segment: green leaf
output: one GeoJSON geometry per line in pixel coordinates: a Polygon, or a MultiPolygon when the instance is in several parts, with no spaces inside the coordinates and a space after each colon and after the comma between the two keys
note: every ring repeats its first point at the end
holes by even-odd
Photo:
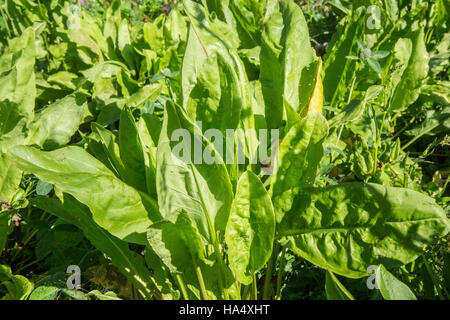
{"type": "Polygon", "coordinates": [[[216,236],[210,232],[224,231],[228,218],[233,197],[232,188],[226,168],[220,155],[215,151],[217,163],[207,164],[203,161],[203,149],[215,150],[212,144],[204,138],[199,130],[187,117],[184,111],[179,107],[168,101],[165,109],[163,126],[158,144],[157,157],[157,181],[158,201],[162,215],[167,218],[178,209],[185,209],[194,221],[201,235],[210,240],[216,236]],[[172,135],[175,133],[183,133],[183,136],[172,135]],[[198,146],[201,150],[195,150],[198,146]]]}
{"type": "Polygon", "coordinates": [[[31,294],[29,298],[29,300],[55,300],[61,290],[61,288],[53,286],[48,286],[44,285],[36,288],[31,294]]]}
{"type": "Polygon", "coordinates": [[[221,130],[224,134],[226,129],[236,129],[239,124],[242,105],[243,101],[240,90],[237,76],[234,70],[234,66],[229,64],[221,55],[213,54],[205,60],[197,74],[197,81],[192,90],[187,101],[187,113],[193,121],[201,121],[204,131],[211,128],[221,130]]]}
{"type": "MultiPolygon", "coordinates": [[[[427,77],[429,68],[429,56],[426,48],[425,41],[424,29],[421,28],[415,32],[410,40],[412,45],[406,68],[402,72],[400,80],[393,91],[390,103],[390,110],[393,111],[399,112],[405,109],[415,102],[419,96],[421,87],[424,79],[427,77]]],[[[406,59],[406,57],[402,57],[402,59],[406,59]]]]}
{"type": "Polygon", "coordinates": [[[120,23],[118,27],[118,31],[117,38],[118,39],[117,44],[122,56],[126,62],[130,70],[137,70],[136,65],[136,55],[133,48],[129,31],[129,25],[127,20],[123,19],[120,23]]]}
{"type": "Polygon", "coordinates": [[[40,236],[38,244],[36,246],[35,250],[35,254],[37,259],[40,260],[44,259],[52,250],[53,248],[54,238],[52,230],[45,230],[41,236],[40,236]]]}
{"type": "MultiPolygon", "coordinates": [[[[267,4],[267,0],[231,0],[229,5],[236,21],[236,29],[241,41],[241,46],[247,48],[251,48],[255,46],[259,46],[261,43],[261,35],[262,23],[264,19],[264,12],[267,4]]],[[[224,3],[224,1],[218,1],[216,2],[224,3]]]]}
{"type": "Polygon", "coordinates": [[[50,213],[76,226],[81,229],[86,237],[93,245],[110,259],[113,265],[117,267],[133,284],[145,298],[150,298],[152,286],[150,280],[150,274],[144,263],[143,259],[135,253],[129,249],[127,243],[117,238],[94,222],[91,213],[87,207],[70,196],[66,195],[61,200],[44,197],[38,197],[30,201],[32,205],[50,213]]]}
{"type": "Polygon", "coordinates": [[[8,293],[0,299],[4,300],[26,300],[31,293],[34,287],[32,283],[26,278],[20,275],[13,275],[9,266],[4,265],[0,265],[0,283],[3,283],[7,287],[8,293]]]}
{"type": "Polygon", "coordinates": [[[345,57],[357,55],[357,47],[356,42],[358,38],[362,36],[364,28],[365,21],[360,10],[352,11],[352,15],[345,18],[345,24],[340,24],[336,32],[327,48],[327,53],[324,58],[324,69],[325,75],[323,80],[324,92],[324,100],[329,103],[333,108],[337,107],[337,103],[346,100],[347,94],[350,89],[349,83],[353,77],[356,70],[356,62],[345,57]]]}
{"type": "MultiPolygon", "coordinates": [[[[196,101],[202,96],[200,103],[207,102],[209,108],[212,104],[217,110],[218,91],[214,88],[214,94],[204,91],[213,85],[217,80],[211,79],[211,74],[206,76],[200,72],[205,63],[214,63],[213,55],[217,56],[219,68],[224,68],[220,85],[222,91],[225,86],[230,93],[220,95],[220,99],[233,100],[220,102],[221,111],[231,109],[223,119],[225,123],[220,122],[219,129],[223,129],[224,125],[234,128],[240,116],[240,126],[250,134],[244,137],[247,157],[252,159],[256,153],[257,145],[256,133],[251,130],[255,128],[255,120],[252,105],[250,88],[244,65],[237,52],[239,41],[232,27],[220,20],[209,17],[205,8],[192,1],[185,0],[184,4],[185,10],[191,23],[188,41],[183,61],[182,74],[183,107],[187,109],[188,98],[199,80],[203,81],[194,93],[196,101]],[[209,101],[205,96],[214,98],[209,101]],[[205,87],[205,80],[209,82],[205,87]],[[231,103],[232,107],[225,105],[231,103]],[[237,109],[241,110],[240,115],[237,109]],[[232,117],[228,116],[231,112],[232,117]]],[[[193,110],[203,112],[204,108],[191,107],[191,115],[193,110]]],[[[211,118],[210,114],[205,118],[211,118]]],[[[215,121],[220,118],[214,117],[215,121]]]]}
{"type": "MultiPolygon", "coordinates": [[[[95,122],[91,124],[92,131],[98,135],[100,139],[101,146],[103,150],[103,155],[105,155],[109,162],[109,167],[113,167],[116,175],[126,182],[126,170],[120,157],[120,153],[118,144],[116,142],[116,136],[110,131],[104,128],[95,122]]],[[[96,157],[100,159],[100,155],[97,152],[96,157]]]]}
{"type": "Polygon", "coordinates": [[[398,16],[399,10],[397,0],[386,0],[385,3],[386,8],[386,12],[391,20],[393,21],[397,21],[398,20],[398,16]]]}
{"type": "MultiPolygon", "coordinates": [[[[218,299],[222,297],[223,292],[219,290],[219,272],[222,272],[217,265],[206,259],[204,252],[204,244],[198,230],[190,217],[183,209],[173,213],[171,217],[172,222],[166,220],[155,223],[148,230],[148,241],[150,246],[173,274],[174,273],[180,274],[187,286],[197,298],[201,298],[200,291],[200,284],[197,276],[196,269],[198,268],[203,276],[207,297],[211,299],[218,299]]],[[[233,292],[234,282],[229,269],[225,267],[226,273],[226,277],[225,290],[233,292]]]]}
{"type": "Polygon", "coordinates": [[[376,282],[384,299],[389,300],[418,300],[413,293],[405,284],[400,281],[395,277],[382,265],[377,268],[376,275],[376,282]]]}
{"type": "Polygon", "coordinates": [[[78,200],[88,206],[92,212],[94,220],[101,226],[122,240],[144,244],[146,231],[151,222],[160,220],[160,216],[156,202],[145,194],[139,192],[118,179],[99,161],[94,158],[81,148],[72,146],[45,153],[29,147],[16,147],[11,152],[12,159],[24,171],[32,172],[41,180],[53,184],[59,189],[74,196],[78,200]]]}
{"type": "Polygon", "coordinates": [[[275,230],[275,218],[273,206],[269,195],[259,178],[250,171],[246,171],[240,178],[238,183],[237,190],[226,229],[225,238],[228,250],[229,265],[238,281],[244,284],[250,284],[253,280],[253,276],[255,272],[263,268],[271,255],[275,230]]]}
{"type": "Polygon", "coordinates": [[[128,108],[124,108],[121,113],[119,125],[119,145],[120,157],[124,166],[124,173],[123,180],[133,187],[143,192],[147,192],[146,179],[146,161],[142,144],[136,124],[132,114],[128,108]]]}
{"type": "Polygon", "coordinates": [[[95,296],[97,299],[102,300],[122,300],[117,295],[117,294],[111,291],[105,292],[107,293],[102,293],[98,290],[93,290],[88,293],[88,296],[95,296]]]}
{"type": "Polygon", "coordinates": [[[444,212],[433,199],[418,192],[407,189],[386,187],[374,184],[352,183],[344,183],[336,186],[318,189],[307,189],[295,197],[290,211],[286,213],[283,220],[277,229],[278,237],[283,237],[287,246],[297,254],[319,266],[346,277],[357,278],[367,276],[367,268],[371,265],[383,264],[387,266],[397,267],[409,263],[422,254],[425,246],[435,242],[450,231],[450,223],[444,212]]]}
{"type": "Polygon", "coordinates": [[[300,8],[292,0],[269,0],[267,6],[263,28],[260,61],[260,78],[266,109],[266,117],[269,128],[280,128],[282,124],[284,108],[284,98],[293,109],[299,112],[299,95],[302,94],[302,88],[304,73],[304,69],[311,65],[315,59],[315,53],[310,43],[309,34],[306,21],[300,8]]]}
{"type": "Polygon", "coordinates": [[[371,69],[378,74],[381,74],[381,67],[379,63],[376,59],[372,57],[369,57],[365,60],[371,69]]]}
{"type": "Polygon", "coordinates": [[[413,137],[415,141],[416,140],[423,136],[432,136],[440,133],[444,133],[450,131],[450,106],[448,106],[439,111],[435,110],[430,110],[426,113],[426,117],[425,121],[415,128],[406,131],[406,134],[413,137]]]}
{"type": "Polygon", "coordinates": [[[383,59],[390,55],[390,52],[388,51],[374,51],[376,52],[372,52],[371,57],[376,60],[378,60],[383,59]]]}
{"type": "Polygon", "coordinates": [[[342,111],[342,112],[337,115],[330,120],[329,119],[329,124],[330,128],[337,127],[346,123],[347,122],[351,122],[360,119],[364,112],[365,103],[359,100],[352,100],[342,111]]]}
{"type": "Polygon", "coordinates": [[[148,266],[153,272],[153,276],[156,285],[159,289],[163,298],[166,300],[178,300],[180,297],[180,291],[174,288],[174,281],[169,269],[163,262],[160,258],[148,244],[145,250],[145,260],[148,266]]]}
{"type": "Polygon", "coordinates": [[[292,209],[295,196],[303,193],[303,189],[314,184],[319,164],[323,154],[323,142],[328,132],[328,126],[324,117],[317,113],[313,113],[302,120],[291,128],[280,144],[278,156],[279,160],[279,164],[278,169],[274,177],[270,192],[275,210],[276,217],[278,224],[282,219],[284,214],[292,209]]]}
{"type": "Polygon", "coordinates": [[[156,166],[157,148],[157,144],[161,127],[161,123],[158,117],[148,114],[143,114],[137,123],[137,128],[143,151],[145,168],[145,177],[147,192],[149,195],[156,199],[157,198],[156,185],[156,166]]]}
{"type": "Polygon", "coordinates": [[[231,27],[225,23],[217,19],[213,20],[209,17],[207,12],[204,7],[190,0],[186,0],[182,2],[190,23],[189,34],[183,61],[182,70],[182,79],[183,107],[185,107],[189,96],[192,89],[195,85],[197,81],[197,70],[200,70],[206,59],[215,53],[222,56],[228,63],[232,64],[232,59],[230,55],[230,50],[237,49],[239,41],[236,35],[231,27]]]}
{"type": "Polygon", "coordinates": [[[35,60],[35,40],[33,28],[27,28],[19,38],[12,39],[7,50],[0,58],[0,143],[0,150],[5,151],[10,147],[24,142],[27,134],[27,127],[33,119],[33,111],[35,103],[36,93],[34,68],[35,60]]]}
{"type": "Polygon", "coordinates": [[[10,204],[22,178],[22,172],[16,167],[11,163],[7,155],[7,154],[0,152],[0,198],[10,204]]]}
{"type": "Polygon", "coordinates": [[[87,105],[86,98],[82,95],[72,94],[48,106],[47,106],[37,113],[35,119],[31,125],[31,136],[28,141],[28,144],[35,144],[43,147],[47,149],[54,149],[65,145],[70,142],[71,138],[78,129],[86,112],[87,105]]]}
{"type": "Polygon", "coordinates": [[[173,213],[172,222],[168,220],[164,220],[151,225],[148,230],[147,235],[147,239],[151,247],[169,269],[173,273],[182,273],[200,261],[206,261],[203,249],[204,246],[200,235],[189,215],[183,209],[173,213]]]}
{"type": "Polygon", "coordinates": [[[325,288],[328,301],[329,300],[354,300],[353,296],[351,294],[342,284],[338,279],[332,272],[328,271],[327,271],[326,275],[326,279],[325,288]]]}

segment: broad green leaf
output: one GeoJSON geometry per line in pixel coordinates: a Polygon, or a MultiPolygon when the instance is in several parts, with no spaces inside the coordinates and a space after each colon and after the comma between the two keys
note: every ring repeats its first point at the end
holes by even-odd
{"type": "Polygon", "coordinates": [[[411,40],[412,45],[410,55],[408,59],[407,65],[401,75],[401,78],[393,91],[392,97],[390,103],[390,110],[400,112],[408,107],[417,100],[420,93],[420,88],[424,80],[428,74],[429,66],[429,56],[426,47],[424,37],[424,29],[422,28],[413,33],[411,40]]]}
{"type": "MultiPolygon", "coordinates": [[[[103,56],[101,50],[96,42],[86,33],[85,33],[81,27],[81,23],[72,23],[69,27],[67,34],[71,42],[76,44],[76,53],[72,53],[76,55],[76,61],[82,65],[91,66],[99,62],[103,62],[103,56]]],[[[83,24],[85,27],[86,25],[84,22],[83,24]]],[[[79,20],[83,21],[82,19],[79,20]]]]}
{"type": "Polygon", "coordinates": [[[34,68],[35,58],[34,33],[32,28],[28,28],[20,37],[12,40],[8,49],[0,58],[0,143],[0,150],[5,151],[10,147],[24,142],[26,137],[28,124],[33,120],[33,111],[35,103],[36,93],[34,68]]]}
{"type": "Polygon", "coordinates": [[[79,76],[73,73],[65,71],[61,71],[51,75],[47,78],[47,81],[51,84],[56,84],[63,88],[71,90],[76,90],[76,81],[79,77],[79,76]]]}
{"type": "Polygon", "coordinates": [[[364,112],[365,103],[359,100],[352,100],[342,111],[342,112],[336,115],[336,116],[329,120],[329,124],[330,128],[337,127],[344,124],[348,122],[356,121],[356,120],[360,119],[364,112]]]}
{"type": "Polygon", "coordinates": [[[326,275],[325,292],[326,290],[327,299],[330,300],[354,300],[353,296],[351,294],[342,284],[338,279],[332,272],[328,271],[327,271],[326,275]]]}
{"type": "Polygon", "coordinates": [[[432,136],[441,133],[449,132],[450,128],[450,106],[448,106],[439,111],[435,110],[430,110],[426,112],[426,117],[425,121],[415,128],[406,131],[407,136],[412,136],[416,140],[423,136],[432,136]]]}
{"type": "Polygon", "coordinates": [[[443,210],[436,204],[435,200],[418,192],[407,189],[386,187],[374,184],[354,183],[344,183],[336,186],[318,189],[311,188],[305,190],[294,198],[290,211],[285,214],[283,220],[277,229],[278,237],[283,237],[288,248],[313,263],[332,272],[352,278],[359,278],[367,275],[367,268],[371,265],[383,264],[387,266],[398,266],[409,263],[418,257],[426,246],[434,243],[450,231],[450,223],[443,210]]]}
{"type": "Polygon", "coordinates": [[[301,10],[292,0],[269,0],[267,5],[262,36],[262,40],[260,60],[260,79],[266,107],[266,117],[269,128],[280,128],[282,124],[284,109],[284,98],[293,109],[299,112],[299,97],[302,93],[302,88],[304,73],[305,69],[315,61],[315,53],[310,44],[309,33],[305,19],[301,10]]]}
{"type": "Polygon", "coordinates": [[[61,287],[43,285],[36,288],[31,294],[29,298],[29,300],[37,300],[41,301],[50,300],[55,300],[61,290],[61,287]]]}
{"type": "Polygon", "coordinates": [[[229,265],[237,280],[244,284],[250,284],[253,280],[253,276],[255,272],[263,268],[271,255],[275,230],[275,217],[272,203],[269,195],[259,178],[250,171],[246,171],[240,178],[238,183],[237,190],[226,229],[225,238],[228,249],[227,253],[229,261],[229,265]]]}
{"type": "Polygon", "coordinates": [[[228,218],[233,197],[232,188],[226,168],[221,157],[210,142],[205,140],[198,128],[188,119],[184,111],[179,107],[170,102],[165,105],[164,120],[158,145],[157,156],[157,183],[158,201],[162,215],[167,218],[178,209],[185,209],[194,221],[201,235],[210,240],[216,236],[210,232],[224,231],[228,218]],[[215,152],[214,163],[210,164],[205,163],[203,157],[203,150],[215,152]]]}
{"type": "Polygon", "coordinates": [[[145,298],[150,298],[152,286],[150,280],[150,274],[144,263],[143,259],[134,252],[129,249],[127,243],[117,238],[94,222],[89,208],[66,194],[61,200],[44,197],[38,197],[30,201],[32,205],[50,213],[76,226],[81,229],[86,237],[94,246],[108,257],[111,261],[133,284],[145,298]]]}
{"type": "Polygon", "coordinates": [[[81,123],[86,112],[87,104],[85,96],[73,94],[66,97],[44,108],[36,114],[34,122],[31,125],[31,136],[28,141],[28,144],[35,144],[43,147],[47,149],[54,149],[63,146],[69,142],[81,123]]]}
{"type": "Polygon", "coordinates": [[[367,63],[372,70],[378,74],[381,74],[381,67],[378,61],[372,57],[368,57],[366,60],[367,63]]]}
{"type": "Polygon", "coordinates": [[[413,293],[405,284],[400,281],[395,277],[381,264],[376,271],[376,282],[384,299],[389,300],[418,300],[413,293]]]}
{"type": "Polygon", "coordinates": [[[171,11],[169,15],[165,21],[164,27],[164,33],[167,37],[168,34],[171,42],[179,43],[185,43],[187,40],[188,32],[188,28],[186,18],[181,12],[179,8],[175,7],[171,11]]]}
{"type": "Polygon", "coordinates": [[[193,121],[201,121],[203,130],[205,131],[211,128],[220,130],[224,135],[226,129],[236,129],[239,124],[240,117],[243,100],[240,94],[239,83],[233,65],[228,64],[227,61],[217,54],[213,54],[205,60],[197,74],[197,81],[190,94],[186,106],[188,114],[193,121]]]}
{"type": "Polygon", "coordinates": [[[130,109],[124,108],[121,113],[119,125],[119,147],[120,157],[123,163],[125,170],[123,180],[133,187],[141,191],[145,192],[147,191],[146,180],[146,161],[142,144],[136,123],[130,109]]]}
{"type": "Polygon", "coordinates": [[[14,275],[11,271],[10,267],[4,265],[0,265],[0,283],[4,284],[9,292],[5,296],[1,297],[0,296],[0,300],[26,300],[31,293],[34,287],[32,283],[26,278],[20,275],[14,275]]]}
{"type": "Polygon", "coordinates": [[[324,71],[325,75],[323,80],[324,92],[324,100],[329,103],[333,108],[337,107],[337,102],[347,99],[347,94],[350,89],[349,83],[350,83],[356,70],[356,62],[345,57],[350,56],[357,56],[357,49],[356,40],[362,36],[365,20],[362,16],[362,12],[358,10],[352,12],[351,16],[346,17],[344,21],[338,27],[338,31],[336,32],[327,48],[327,53],[324,58],[324,71]]]}
{"type": "Polygon", "coordinates": [[[44,196],[50,193],[53,188],[53,185],[49,183],[44,182],[40,180],[39,180],[36,186],[36,194],[42,196],[44,196]]]}
{"type": "MultiPolygon", "coordinates": [[[[171,218],[174,222],[166,220],[155,223],[148,230],[148,241],[150,246],[173,274],[181,274],[187,286],[197,298],[201,298],[199,281],[196,272],[196,268],[199,268],[203,278],[208,297],[212,299],[219,299],[223,293],[219,288],[219,277],[218,272],[223,272],[218,270],[216,265],[206,259],[204,252],[204,245],[201,237],[191,218],[183,209],[174,213],[171,218]]],[[[226,290],[230,290],[233,285],[233,280],[229,276],[229,268],[227,276],[226,290]]]]}
{"type": "MultiPolygon", "coordinates": [[[[421,91],[422,96],[426,97],[426,99],[437,103],[444,106],[450,105],[450,81],[435,81],[431,80],[429,84],[422,86],[421,91]]],[[[450,41],[450,31],[449,33],[449,43],[450,41]]],[[[450,57],[450,51],[449,54],[450,57]]]]}
{"type": "Polygon", "coordinates": [[[130,36],[129,29],[128,21],[124,19],[120,23],[118,27],[117,42],[118,48],[120,51],[122,56],[126,62],[130,70],[137,70],[136,65],[136,55],[133,49],[130,36]]]}
{"type": "Polygon", "coordinates": [[[165,300],[178,300],[180,297],[180,291],[175,288],[174,285],[175,284],[174,279],[171,275],[169,268],[164,264],[160,258],[149,245],[147,245],[144,253],[147,266],[153,271],[153,279],[155,280],[155,284],[158,288],[160,290],[161,294],[165,300]]]}
{"type": "Polygon", "coordinates": [[[156,147],[158,143],[162,127],[162,123],[159,117],[155,115],[144,113],[142,117],[147,127],[148,132],[151,136],[151,146],[156,147]]]}
{"type": "Polygon", "coordinates": [[[237,49],[239,41],[236,36],[231,27],[217,19],[213,20],[210,19],[207,12],[204,7],[190,0],[184,0],[183,4],[185,11],[190,22],[189,34],[183,61],[182,71],[183,105],[186,108],[187,101],[191,91],[197,81],[197,72],[205,62],[206,59],[214,53],[222,56],[228,63],[232,64],[232,59],[229,51],[237,49]]]}
{"type": "Polygon", "coordinates": [[[146,85],[138,89],[138,91],[136,92],[127,99],[126,103],[128,107],[136,107],[141,109],[146,103],[153,102],[157,100],[161,93],[162,87],[160,83],[151,83],[153,84],[146,85]]]}
{"type": "Polygon", "coordinates": [[[198,264],[201,261],[206,261],[204,253],[204,247],[202,239],[189,215],[183,209],[173,213],[172,221],[164,220],[151,225],[147,232],[147,239],[151,247],[169,269],[173,273],[183,273],[190,266],[198,264]]]}
{"type": "Polygon", "coordinates": [[[140,88],[139,83],[130,76],[127,72],[122,69],[117,74],[117,82],[119,83],[121,90],[122,94],[125,98],[130,99],[132,95],[136,94],[139,90],[140,88]]]}
{"type": "Polygon", "coordinates": [[[237,30],[235,30],[236,26],[236,21],[230,8],[230,0],[202,0],[202,2],[209,14],[215,14],[220,20],[225,22],[229,25],[233,27],[233,32],[237,33],[237,30]]]}
{"type": "MultiPolygon", "coordinates": [[[[226,292],[230,300],[241,300],[239,288],[236,282],[232,272],[225,264],[222,268],[219,263],[215,261],[215,263],[211,265],[207,264],[201,264],[201,270],[205,282],[205,286],[207,291],[208,299],[213,300],[223,300],[225,297],[224,293],[226,292]],[[224,274],[224,278],[223,289],[221,290],[219,279],[220,274],[224,274]]],[[[197,288],[197,283],[196,279],[193,274],[186,274],[186,278],[188,281],[188,288],[194,293],[196,297],[200,299],[201,297],[200,293],[197,288]]]]}
{"type": "MultiPolygon", "coordinates": [[[[205,89],[210,88],[217,80],[211,78],[211,74],[206,77],[201,71],[208,60],[214,62],[213,55],[217,56],[219,67],[224,67],[221,77],[226,74],[226,78],[234,80],[231,84],[229,80],[221,79],[221,91],[225,85],[231,94],[221,94],[221,99],[227,97],[233,99],[231,102],[223,101],[219,102],[223,106],[229,102],[232,106],[228,114],[232,113],[233,117],[223,116],[223,119],[228,119],[226,124],[235,126],[235,121],[240,117],[240,127],[250,134],[242,138],[245,143],[246,156],[251,159],[256,155],[257,143],[254,114],[252,108],[251,93],[244,65],[237,52],[239,42],[232,27],[217,19],[210,18],[205,8],[191,1],[185,0],[184,5],[186,13],[191,24],[186,50],[183,61],[182,74],[183,100],[183,107],[187,109],[188,98],[200,77],[202,82],[194,93],[197,101],[200,93],[202,100],[201,105],[206,100],[208,106],[217,104],[217,89],[211,96],[215,98],[208,101],[205,97],[210,97],[210,92],[206,93],[205,89]],[[240,106],[241,111],[238,115],[237,110],[240,106]],[[209,82],[206,86],[205,80],[209,82]]],[[[195,108],[190,108],[200,112],[205,108],[195,108]]],[[[224,129],[222,123],[219,129],[224,129]]],[[[222,106],[220,110],[225,110],[222,106]]]]}
{"type": "Polygon", "coordinates": [[[10,204],[22,177],[22,172],[10,162],[8,156],[0,151],[0,198],[10,204]]]}
{"type": "Polygon", "coordinates": [[[8,236],[12,231],[13,230],[12,213],[2,210],[4,208],[0,209],[0,253],[2,252],[6,242],[6,240],[8,236]]]}
{"type": "Polygon", "coordinates": [[[81,73],[89,82],[95,83],[98,79],[103,78],[110,78],[117,75],[119,71],[123,69],[127,70],[127,67],[121,63],[116,61],[107,61],[105,62],[99,63],[86,70],[81,71],[81,73]]]}
{"type": "MultiPolygon", "coordinates": [[[[150,125],[154,121],[152,115],[144,114],[139,120],[136,125],[137,126],[138,134],[141,144],[143,150],[145,169],[145,177],[147,193],[156,199],[157,198],[156,185],[156,168],[157,146],[157,140],[153,140],[153,136],[157,136],[157,133],[150,133],[151,128],[148,127],[148,123],[150,119],[150,125]]],[[[154,127],[153,130],[157,131],[161,127],[154,127]]],[[[157,124],[161,125],[160,124],[159,118],[157,118],[157,124]]]]}
{"type": "Polygon", "coordinates": [[[102,227],[120,239],[131,242],[145,243],[145,232],[152,221],[158,221],[160,216],[156,202],[146,195],[137,191],[120,180],[99,161],[94,158],[81,148],[70,146],[50,152],[44,152],[28,147],[16,147],[11,152],[12,160],[23,170],[33,173],[41,180],[53,184],[62,191],[70,194],[82,203],[88,206],[93,215],[93,219],[102,227]]]}
{"type": "Polygon", "coordinates": [[[99,21],[96,19],[86,11],[81,11],[82,18],[80,21],[80,28],[79,32],[83,32],[84,34],[88,35],[91,40],[98,46],[99,50],[106,53],[108,49],[107,41],[106,40],[99,25],[100,25],[99,21]]]}
{"type": "MultiPolygon", "coordinates": [[[[163,29],[159,24],[158,26],[157,21],[154,22],[156,23],[150,22],[146,22],[143,27],[143,33],[145,41],[147,42],[151,50],[157,53],[162,53],[165,49],[165,45],[164,38],[163,29]]],[[[157,19],[160,20],[162,19],[157,19]]]]}
{"type": "MultiPolygon", "coordinates": [[[[97,133],[100,139],[102,149],[104,153],[109,161],[110,166],[114,168],[114,171],[118,177],[119,177],[126,182],[126,170],[120,157],[120,155],[118,143],[116,143],[116,136],[110,131],[104,128],[96,123],[92,123],[91,126],[93,132],[97,133]]],[[[97,158],[100,158],[98,151],[96,155],[97,158]]]]}
{"type": "Polygon", "coordinates": [[[385,2],[386,8],[386,12],[391,20],[395,22],[396,21],[398,20],[398,16],[399,10],[397,0],[386,0],[385,2]]]}
{"type": "MultiPolygon", "coordinates": [[[[314,81],[315,85],[311,95],[302,94],[302,97],[307,97],[309,101],[308,102],[308,108],[305,108],[305,114],[308,115],[316,112],[321,114],[323,105],[323,97],[322,68],[322,61],[319,57],[318,65],[314,81]]],[[[300,108],[304,107],[301,103],[300,108]]]]}
{"type": "Polygon", "coordinates": [[[297,194],[303,194],[305,188],[314,184],[319,164],[323,154],[323,142],[328,132],[328,126],[324,117],[317,113],[313,113],[300,121],[292,127],[284,138],[279,147],[278,158],[279,164],[271,186],[270,192],[275,210],[276,218],[278,223],[281,221],[285,213],[293,209],[294,201],[297,194]]]}
{"type": "Polygon", "coordinates": [[[259,46],[261,43],[261,32],[267,0],[230,0],[230,7],[237,24],[236,28],[241,40],[241,46],[245,48],[251,48],[255,46],[259,46]]]}
{"type": "Polygon", "coordinates": [[[114,0],[106,10],[106,17],[104,26],[103,31],[104,36],[107,42],[109,47],[108,51],[110,58],[115,58],[116,56],[114,49],[117,45],[117,30],[121,20],[120,1],[114,0]]]}
{"type": "Polygon", "coordinates": [[[113,300],[117,301],[118,300],[122,300],[117,295],[117,294],[111,291],[105,292],[107,293],[102,293],[98,290],[93,290],[88,293],[88,296],[94,296],[99,300],[106,300],[108,301],[113,300]]]}

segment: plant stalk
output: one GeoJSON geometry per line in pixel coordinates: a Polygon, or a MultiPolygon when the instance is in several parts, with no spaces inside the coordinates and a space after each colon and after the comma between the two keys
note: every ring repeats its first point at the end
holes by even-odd
{"type": "Polygon", "coordinates": [[[189,296],[186,289],[183,279],[182,280],[181,275],[177,274],[176,273],[175,277],[177,281],[182,294],[184,300],[189,300],[189,296]]]}
{"type": "Polygon", "coordinates": [[[281,298],[281,291],[282,279],[284,271],[285,261],[285,255],[287,250],[283,248],[282,250],[282,254],[280,259],[280,263],[278,273],[277,280],[276,299],[276,300],[280,300],[281,298]]]}
{"type": "Polygon", "coordinates": [[[199,281],[200,289],[202,297],[204,300],[208,300],[208,298],[206,288],[204,282],[203,276],[200,268],[197,264],[195,267],[195,269],[196,273],[198,281],[199,281]]]}
{"type": "Polygon", "coordinates": [[[267,270],[265,276],[264,286],[263,291],[263,300],[269,300],[270,292],[270,284],[274,267],[274,265],[276,262],[276,258],[279,247],[278,243],[273,248],[272,254],[269,260],[267,270]]]}

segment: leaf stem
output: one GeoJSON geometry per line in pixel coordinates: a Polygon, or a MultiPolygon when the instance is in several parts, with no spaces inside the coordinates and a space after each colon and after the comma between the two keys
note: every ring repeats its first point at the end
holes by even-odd
{"type": "Polygon", "coordinates": [[[245,285],[242,291],[241,299],[244,300],[248,300],[250,299],[250,295],[252,286],[248,285],[245,285]]]}
{"type": "Polygon", "coordinates": [[[198,281],[199,281],[200,289],[202,297],[204,300],[208,300],[208,298],[206,288],[205,286],[203,276],[200,268],[194,261],[195,267],[195,269],[198,281]]]}
{"type": "Polygon", "coordinates": [[[253,291],[253,300],[258,300],[258,293],[257,286],[256,271],[253,275],[253,281],[252,285],[253,291]]]}
{"type": "Polygon", "coordinates": [[[182,293],[183,299],[185,300],[189,300],[189,296],[186,289],[184,282],[180,274],[175,274],[175,277],[178,283],[180,289],[182,293]]]}
{"type": "Polygon", "coordinates": [[[279,248],[278,244],[274,245],[272,253],[272,254],[269,260],[267,270],[265,276],[264,286],[263,291],[263,300],[269,300],[270,290],[270,284],[272,276],[272,274],[276,260],[277,253],[279,248]]]}
{"type": "MultiPolygon", "coordinates": [[[[372,173],[375,174],[377,169],[378,161],[378,152],[381,142],[381,138],[382,132],[384,128],[385,119],[387,114],[387,110],[386,110],[383,115],[382,121],[379,132],[377,133],[377,137],[375,149],[374,158],[374,164],[372,173]]],[[[376,122],[376,115],[374,109],[373,111],[375,118],[375,124],[376,122]]]]}
{"type": "MultiPolygon", "coordinates": [[[[201,192],[199,192],[201,202],[206,218],[210,235],[211,241],[214,247],[214,251],[216,259],[219,264],[220,271],[219,280],[220,291],[221,291],[223,295],[225,300],[229,300],[228,292],[225,290],[224,285],[225,281],[224,279],[225,273],[225,269],[223,260],[221,255],[220,248],[215,228],[205,201],[201,192]]],[[[202,190],[198,180],[194,169],[192,169],[194,180],[198,190],[202,190]]]]}
{"type": "Polygon", "coordinates": [[[280,300],[281,298],[281,291],[282,279],[284,270],[285,260],[286,249],[282,248],[282,254],[280,259],[280,263],[278,273],[277,280],[276,299],[276,300],[280,300]]]}

